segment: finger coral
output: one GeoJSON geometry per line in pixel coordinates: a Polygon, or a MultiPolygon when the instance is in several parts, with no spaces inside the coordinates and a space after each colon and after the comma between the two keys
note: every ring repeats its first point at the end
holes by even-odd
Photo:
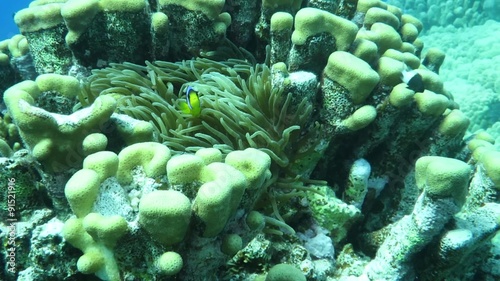
{"type": "Polygon", "coordinates": [[[0,127],[0,163],[6,190],[2,207],[1,238],[6,247],[8,278],[22,280],[57,280],[91,278],[91,274],[102,280],[450,280],[497,279],[498,239],[491,239],[500,228],[499,182],[500,156],[495,147],[495,137],[482,132],[465,138],[470,121],[438,74],[446,54],[435,49],[425,50],[420,35],[424,27],[421,21],[398,7],[379,0],[337,1],[266,0],[262,1],[225,0],[148,0],[36,0],[14,16],[22,34],[0,43],[0,71],[8,81],[0,127]],[[11,78],[11,69],[16,56],[31,58],[38,77],[11,78]],[[8,201],[17,188],[18,202],[8,201]]]}

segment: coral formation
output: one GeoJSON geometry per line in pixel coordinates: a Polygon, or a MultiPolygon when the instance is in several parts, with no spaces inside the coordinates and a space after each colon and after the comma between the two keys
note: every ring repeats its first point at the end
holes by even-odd
{"type": "MultiPolygon", "coordinates": [[[[500,30],[500,24],[495,21],[488,21],[481,25],[460,29],[451,26],[443,27],[435,27],[428,31],[422,39],[431,47],[438,46],[447,56],[440,69],[440,75],[444,82],[445,87],[454,93],[455,101],[460,105],[460,109],[472,120],[467,132],[472,134],[484,130],[491,134],[497,139],[496,144],[500,141],[498,132],[500,127],[499,118],[500,99],[498,93],[500,93],[500,72],[499,63],[500,55],[498,51],[499,43],[495,36],[500,30]]],[[[429,52],[434,52],[432,47],[429,52]]]]}
{"type": "Polygon", "coordinates": [[[229,13],[221,13],[225,1],[187,1],[180,5],[173,1],[164,0],[149,4],[145,0],[103,1],[96,0],[85,2],[70,0],[46,1],[38,0],[32,2],[29,7],[16,13],[15,21],[21,31],[31,43],[30,48],[37,73],[52,73],[65,74],[74,66],[79,65],[96,67],[105,65],[111,62],[121,62],[125,61],[141,63],[145,60],[160,59],[167,59],[177,60],[198,55],[203,51],[212,49],[223,39],[227,26],[232,22],[229,13]]]}
{"type": "Polygon", "coordinates": [[[59,114],[65,112],[64,106],[77,96],[80,91],[79,82],[73,77],[54,74],[39,75],[35,81],[27,80],[17,84],[6,91],[4,100],[15,123],[19,129],[19,133],[26,147],[30,149],[36,159],[43,163],[48,171],[61,171],[71,167],[79,166],[85,153],[104,150],[108,144],[103,134],[111,134],[114,130],[121,131],[122,135],[130,141],[144,141],[152,138],[152,129],[148,123],[135,121],[130,123],[120,119],[118,115],[112,116],[116,106],[116,101],[109,97],[98,98],[91,106],[67,115],[59,114]],[[54,105],[48,104],[49,109],[61,113],[54,113],[37,106],[50,101],[46,93],[51,94],[54,105]],[[101,133],[100,137],[95,138],[94,132],[101,133]],[[113,125],[105,123],[114,123],[115,128],[109,128],[113,125]]]}
{"type": "MultiPolygon", "coordinates": [[[[100,152],[87,156],[84,162],[84,168],[75,173],[66,184],[65,193],[73,213],[77,216],[66,220],[63,236],[69,243],[83,251],[84,255],[79,258],[77,266],[79,271],[86,273],[93,273],[106,280],[119,280],[120,276],[112,251],[118,239],[130,229],[139,227],[147,232],[156,243],[148,243],[151,255],[163,248],[179,244],[187,238],[195,245],[185,245],[176,249],[186,255],[196,255],[196,243],[205,241],[205,237],[216,237],[222,232],[226,233],[226,241],[222,246],[224,250],[218,254],[220,259],[229,253],[234,255],[242,246],[242,238],[224,228],[229,223],[240,223],[233,218],[237,208],[249,209],[257,199],[252,193],[258,193],[269,179],[270,158],[265,153],[252,149],[231,152],[226,157],[225,163],[218,162],[216,158],[206,162],[206,155],[214,154],[211,148],[201,149],[197,155],[179,155],[170,159],[160,152],[162,149],[168,152],[168,148],[158,143],[138,143],[127,147],[118,155],[106,155],[109,160],[103,161],[106,152],[100,152]],[[107,183],[125,191],[140,183],[140,178],[165,178],[170,189],[149,190],[143,188],[137,211],[133,212],[134,219],[127,216],[121,216],[119,211],[95,204],[100,196],[99,192],[107,183]],[[145,156],[143,160],[137,160],[137,154],[123,151],[137,151],[138,148],[161,146],[151,150],[159,152],[152,157],[145,156]],[[193,162],[199,162],[198,171],[191,176],[193,180],[181,182],[175,179],[184,179],[185,171],[194,169],[193,162]],[[158,167],[158,173],[152,175],[150,167],[158,167]],[[123,173],[120,167],[124,167],[129,173],[123,173]],[[157,162],[156,155],[164,161],[157,162]],[[137,176],[127,178],[135,172],[137,176]],[[191,228],[200,230],[194,232],[191,228]]],[[[165,275],[174,275],[182,270],[182,257],[176,252],[168,252],[158,257],[153,257],[159,272],[165,275]]],[[[202,276],[213,269],[209,267],[193,276],[202,276]]],[[[188,263],[187,268],[196,268],[201,265],[188,263]]],[[[131,235],[136,236],[139,234],[135,231],[131,235]]],[[[245,234],[245,239],[249,239],[249,234],[245,234]]]]}
{"type": "Polygon", "coordinates": [[[16,83],[26,79],[34,79],[36,75],[32,62],[32,58],[29,49],[29,45],[25,36],[18,34],[11,38],[0,41],[0,101],[3,96],[3,92],[9,87],[16,83]]]}
{"type": "Polygon", "coordinates": [[[269,271],[265,280],[268,281],[282,281],[286,280],[295,281],[305,281],[306,279],[302,272],[298,269],[292,266],[293,265],[284,264],[280,264],[273,266],[269,271]]]}
{"type": "Polygon", "coordinates": [[[435,0],[428,1],[412,0],[390,0],[386,2],[402,8],[409,14],[413,15],[419,18],[427,28],[433,26],[441,26],[452,25],[456,27],[467,27],[476,25],[480,25],[490,19],[499,20],[500,5],[498,1],[488,0],[456,1],[456,0],[443,2],[435,0]]]}
{"type": "Polygon", "coordinates": [[[20,246],[16,253],[36,261],[20,260],[15,271],[6,274],[6,280],[88,279],[93,275],[102,280],[438,280],[472,280],[479,275],[500,279],[500,274],[487,266],[498,263],[498,243],[491,239],[499,229],[500,152],[494,148],[495,137],[482,132],[464,139],[470,121],[439,76],[446,53],[436,49],[423,50],[421,21],[397,7],[378,0],[340,1],[235,1],[57,0],[36,0],[14,17],[23,34],[0,44],[0,67],[11,67],[13,57],[31,55],[38,77],[6,78],[14,84],[5,91],[4,100],[7,109],[0,126],[0,167],[20,185],[5,184],[19,192],[18,213],[11,211],[10,203],[1,205],[3,217],[35,222],[18,235],[3,223],[0,239],[20,246]],[[39,230],[54,226],[52,247],[67,251],[50,256],[66,266],[43,273],[47,264],[40,251],[21,246],[46,242],[39,230]],[[39,173],[41,184],[22,174],[27,165],[29,175],[39,173]],[[44,207],[44,218],[37,217],[44,207]]]}

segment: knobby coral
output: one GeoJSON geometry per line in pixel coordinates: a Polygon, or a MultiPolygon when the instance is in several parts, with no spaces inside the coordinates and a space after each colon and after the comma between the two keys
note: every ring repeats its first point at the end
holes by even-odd
{"type": "Polygon", "coordinates": [[[499,276],[484,265],[497,262],[494,253],[499,247],[488,240],[499,228],[498,188],[500,165],[490,137],[479,135],[466,146],[463,138],[469,122],[437,75],[443,53],[432,53],[422,62],[421,22],[396,7],[377,0],[341,1],[262,1],[262,5],[243,5],[244,1],[192,0],[183,2],[132,0],[114,1],[39,0],[15,17],[27,39],[37,72],[54,72],[15,85],[6,92],[6,104],[26,148],[42,165],[53,212],[24,212],[23,216],[32,216],[34,231],[25,231],[18,239],[39,246],[49,232],[53,237],[46,247],[30,249],[29,261],[20,261],[21,277],[32,280],[69,278],[77,271],[110,280],[131,279],[176,278],[186,280],[252,280],[259,279],[361,280],[385,278],[389,280],[448,278],[471,279],[467,272],[499,276]],[[50,248],[66,249],[66,242],[84,252],[59,254],[50,248]],[[403,72],[417,78],[418,87],[400,77],[403,72]],[[472,261],[462,270],[456,270],[457,261],[472,261]],[[230,38],[249,53],[234,46],[223,37],[230,38]],[[65,196],[69,206],[60,203],[56,197],[65,196]],[[429,261],[419,261],[419,256],[430,256],[429,261]],[[54,259],[42,259],[49,252],[54,259]],[[71,110],[65,105],[78,102],[71,110]],[[76,262],[64,263],[70,256],[76,262]]]}

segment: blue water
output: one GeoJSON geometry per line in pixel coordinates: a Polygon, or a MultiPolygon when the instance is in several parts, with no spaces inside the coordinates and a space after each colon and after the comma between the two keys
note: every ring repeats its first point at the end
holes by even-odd
{"type": "Polygon", "coordinates": [[[20,32],[15,24],[13,19],[15,12],[27,7],[32,0],[0,0],[0,41],[11,37],[20,32]]]}

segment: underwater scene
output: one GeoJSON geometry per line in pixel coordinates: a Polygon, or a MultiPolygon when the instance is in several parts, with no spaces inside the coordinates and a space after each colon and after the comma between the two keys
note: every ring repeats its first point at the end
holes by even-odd
{"type": "Polygon", "coordinates": [[[2,1],[0,5],[0,281],[50,281],[414,281],[500,281],[500,0],[183,0],[58,0],[2,1]]]}

